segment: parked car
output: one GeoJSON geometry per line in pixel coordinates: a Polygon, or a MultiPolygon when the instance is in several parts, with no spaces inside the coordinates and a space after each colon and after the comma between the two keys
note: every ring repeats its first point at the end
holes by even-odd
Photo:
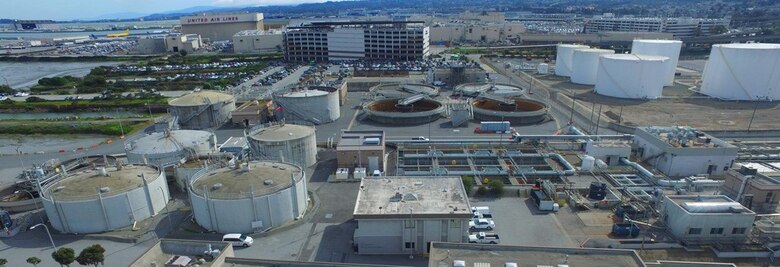
{"type": "Polygon", "coordinates": [[[222,239],[223,242],[227,242],[231,244],[232,246],[237,247],[248,247],[252,245],[253,243],[253,238],[246,235],[234,233],[232,234],[225,234],[222,239]]]}
{"type": "Polygon", "coordinates": [[[500,243],[500,239],[498,235],[499,234],[493,233],[480,232],[473,234],[469,235],[469,243],[491,244],[498,244],[500,243]]]}
{"type": "Polygon", "coordinates": [[[473,212],[473,218],[476,219],[482,218],[489,219],[493,219],[492,214],[488,213],[473,212]]]}
{"type": "Polygon", "coordinates": [[[472,219],[469,223],[469,228],[471,231],[480,230],[491,230],[495,228],[495,224],[493,220],[481,218],[482,219],[472,219]]]}

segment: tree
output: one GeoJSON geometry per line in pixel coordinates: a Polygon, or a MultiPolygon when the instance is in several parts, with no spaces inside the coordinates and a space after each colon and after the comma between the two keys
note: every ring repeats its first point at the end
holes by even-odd
{"type": "Polygon", "coordinates": [[[10,87],[6,85],[0,85],[0,93],[11,94],[15,93],[14,92],[14,90],[10,87]]]}
{"type": "Polygon", "coordinates": [[[188,54],[187,50],[183,50],[183,49],[179,51],[179,53],[181,56],[182,57],[186,57],[188,54]]]}
{"type": "Polygon", "coordinates": [[[58,263],[62,266],[70,266],[75,260],[76,259],[75,252],[72,248],[63,247],[56,250],[58,251],[52,252],[52,258],[58,263]]]}
{"type": "Polygon", "coordinates": [[[42,260],[36,257],[30,257],[28,258],[27,258],[26,262],[33,265],[37,267],[37,264],[40,264],[42,260]]]}
{"type": "Polygon", "coordinates": [[[0,258],[0,267],[4,266],[8,263],[7,259],[3,258],[0,258]]]}
{"type": "Polygon", "coordinates": [[[723,25],[715,25],[711,30],[711,34],[717,35],[718,34],[722,34],[728,32],[728,29],[723,25]]]}
{"type": "Polygon", "coordinates": [[[92,265],[96,267],[104,262],[105,258],[104,254],[105,250],[100,244],[96,244],[82,250],[76,260],[79,264],[84,265],[92,265]]]}
{"type": "Polygon", "coordinates": [[[490,189],[495,195],[500,196],[503,194],[504,190],[504,185],[502,181],[498,180],[492,180],[489,184],[490,189]]]}
{"type": "Polygon", "coordinates": [[[473,190],[473,187],[475,183],[474,178],[471,176],[463,176],[462,178],[462,182],[463,184],[467,195],[470,195],[473,190]]]}
{"type": "Polygon", "coordinates": [[[488,190],[484,185],[480,185],[477,190],[477,195],[484,195],[486,194],[488,190]]]}

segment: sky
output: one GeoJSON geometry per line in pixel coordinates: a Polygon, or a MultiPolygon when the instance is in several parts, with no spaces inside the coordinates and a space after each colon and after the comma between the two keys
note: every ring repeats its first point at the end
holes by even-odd
{"type": "Polygon", "coordinates": [[[147,14],[179,10],[197,6],[212,6],[221,7],[244,6],[286,5],[316,2],[324,2],[324,0],[0,0],[0,18],[15,19],[42,19],[61,20],[88,19],[102,16],[107,14],[128,13],[142,13],[147,14]]]}

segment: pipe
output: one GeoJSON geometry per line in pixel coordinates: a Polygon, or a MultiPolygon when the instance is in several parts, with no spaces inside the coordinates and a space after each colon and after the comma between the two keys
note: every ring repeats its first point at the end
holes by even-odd
{"type": "Polygon", "coordinates": [[[632,162],[627,158],[620,158],[620,162],[624,164],[632,167],[636,170],[643,176],[646,178],[650,179],[654,179],[655,175],[637,163],[633,162],[632,162]]]}
{"type": "Polygon", "coordinates": [[[734,201],[741,202],[742,195],[744,192],[744,190],[750,179],[754,178],[753,177],[752,175],[748,175],[750,176],[745,176],[743,182],[742,182],[739,190],[737,195],[734,201]]]}
{"type": "Polygon", "coordinates": [[[563,174],[567,176],[574,175],[575,169],[574,167],[559,154],[551,153],[545,155],[545,157],[551,157],[557,159],[560,163],[564,165],[565,169],[563,173],[563,174]]]}
{"type": "Polygon", "coordinates": [[[623,134],[621,135],[512,135],[513,139],[501,139],[497,138],[493,139],[470,139],[448,140],[430,140],[422,142],[420,141],[408,139],[388,139],[386,143],[394,143],[428,144],[432,143],[437,144],[452,144],[475,143],[502,143],[517,142],[519,137],[520,140],[567,140],[590,139],[610,139],[629,140],[633,139],[633,135],[629,134],[623,134]]]}
{"type": "Polygon", "coordinates": [[[584,133],[576,127],[572,125],[570,126],[569,127],[569,133],[575,135],[586,136],[586,134],[584,133]]]}

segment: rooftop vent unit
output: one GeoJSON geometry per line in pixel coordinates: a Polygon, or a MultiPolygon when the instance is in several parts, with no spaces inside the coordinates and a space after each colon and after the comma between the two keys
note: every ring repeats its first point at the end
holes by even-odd
{"type": "Polygon", "coordinates": [[[213,184],[211,188],[211,191],[214,191],[222,188],[223,186],[223,184],[219,183],[215,183],[217,184],[213,184]]]}

